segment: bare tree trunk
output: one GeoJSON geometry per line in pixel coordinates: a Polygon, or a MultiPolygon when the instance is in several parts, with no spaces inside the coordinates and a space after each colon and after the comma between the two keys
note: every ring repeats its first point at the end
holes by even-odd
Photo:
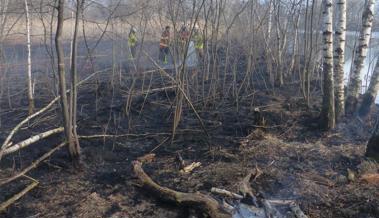
{"type": "Polygon", "coordinates": [[[323,71],[324,77],[323,90],[324,92],[323,97],[323,101],[321,115],[321,121],[322,127],[326,129],[330,129],[335,127],[335,123],[334,90],[333,67],[333,15],[332,0],[323,0],[323,16],[324,20],[323,41],[324,45],[323,52],[324,59],[323,64],[323,71]]]}
{"type": "Polygon", "coordinates": [[[270,0],[269,2],[268,21],[267,35],[267,39],[270,40],[271,36],[272,24],[273,8],[273,3],[272,1],[274,0],[270,0]]]}
{"type": "Polygon", "coordinates": [[[79,154],[80,152],[80,146],[78,138],[77,130],[76,126],[77,120],[77,69],[77,39],[79,24],[79,19],[84,2],[84,0],[77,0],[76,3],[76,9],[75,20],[73,36],[72,42],[71,63],[71,83],[72,91],[70,95],[71,108],[70,109],[70,119],[72,123],[72,128],[73,140],[75,140],[74,147],[75,145],[75,153],[79,154]]]}
{"type": "Polygon", "coordinates": [[[366,92],[363,96],[363,99],[359,109],[359,116],[365,117],[370,111],[371,107],[374,102],[376,97],[379,90],[379,60],[378,60],[375,67],[374,71],[370,80],[370,83],[368,88],[366,92]]]}
{"type": "Polygon", "coordinates": [[[64,121],[64,127],[65,131],[66,139],[68,143],[68,147],[69,153],[71,157],[75,164],[79,163],[79,152],[78,148],[75,144],[74,137],[72,131],[72,123],[70,119],[69,107],[66,92],[65,64],[64,63],[64,53],[62,43],[62,36],[64,17],[64,6],[65,0],[59,0],[57,8],[58,10],[58,16],[56,33],[55,40],[56,48],[58,63],[59,85],[59,89],[61,97],[61,101],[62,113],[64,121]]]}
{"type": "Polygon", "coordinates": [[[374,159],[379,161],[379,123],[378,121],[375,127],[374,131],[371,138],[370,139],[367,145],[366,154],[365,154],[366,156],[374,159]]]}
{"type": "Polygon", "coordinates": [[[275,78],[275,83],[274,81],[275,86],[280,87],[282,86],[284,82],[283,82],[282,63],[282,35],[280,27],[281,24],[282,26],[282,23],[280,23],[281,18],[280,17],[281,2],[279,0],[276,4],[276,9],[275,7],[276,12],[275,16],[276,26],[276,41],[277,39],[276,45],[276,49],[277,49],[275,53],[276,54],[276,58],[275,71],[276,71],[275,78]]]}
{"type": "Polygon", "coordinates": [[[357,110],[358,97],[360,93],[361,80],[360,76],[364,65],[364,61],[367,55],[368,48],[371,36],[372,27],[374,18],[374,10],[375,0],[365,0],[365,7],[362,16],[362,28],[360,34],[359,40],[359,44],[356,49],[355,54],[353,69],[350,75],[350,79],[349,83],[347,96],[345,108],[347,114],[351,115],[357,110]]]}
{"type": "Polygon", "coordinates": [[[346,33],[346,0],[338,0],[337,5],[338,15],[337,28],[335,32],[336,36],[335,63],[335,83],[336,81],[335,90],[335,95],[336,101],[335,100],[336,119],[337,122],[345,113],[344,90],[344,73],[345,55],[346,33]]]}
{"type": "Polygon", "coordinates": [[[290,75],[294,72],[295,60],[296,60],[297,52],[299,46],[298,45],[298,37],[300,17],[300,10],[298,10],[298,16],[297,14],[295,19],[294,17],[293,23],[293,27],[295,32],[294,31],[293,42],[292,52],[291,56],[290,65],[289,65],[287,74],[290,75]]]}
{"type": "Polygon", "coordinates": [[[29,108],[28,106],[29,115],[33,114],[34,108],[34,96],[33,92],[34,92],[32,83],[31,56],[31,50],[30,23],[29,9],[27,0],[24,1],[26,20],[27,40],[27,50],[28,54],[27,65],[27,70],[28,96],[28,100],[29,108]]]}

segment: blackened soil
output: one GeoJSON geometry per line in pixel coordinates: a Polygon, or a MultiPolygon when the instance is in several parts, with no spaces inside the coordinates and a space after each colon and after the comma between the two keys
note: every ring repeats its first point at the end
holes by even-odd
{"type": "MultiPolygon", "coordinates": [[[[147,87],[132,90],[133,84],[93,83],[81,87],[79,95],[79,114],[78,129],[79,135],[86,136],[107,134],[112,135],[130,134],[123,137],[101,137],[81,140],[83,167],[79,170],[72,167],[65,149],[60,150],[27,175],[39,181],[39,185],[0,215],[4,217],[127,217],[176,218],[189,217],[189,210],[161,201],[140,188],[131,168],[131,161],[152,151],[156,154],[156,160],[144,167],[146,171],[158,184],[181,191],[209,193],[212,186],[237,192],[239,181],[253,168],[258,167],[264,172],[252,185],[256,192],[264,192],[268,198],[297,200],[304,211],[311,217],[379,217],[378,205],[379,191],[377,186],[359,181],[348,181],[346,175],[347,168],[357,172],[357,176],[369,172],[378,172],[377,164],[369,162],[363,157],[365,142],[369,136],[367,129],[372,124],[353,121],[342,123],[335,131],[326,133],[318,131],[317,121],[319,100],[314,98],[310,107],[303,104],[298,92],[295,86],[284,87],[280,90],[257,90],[252,94],[248,92],[238,104],[232,96],[217,96],[213,102],[203,99],[193,100],[194,106],[198,111],[208,132],[209,137],[204,133],[199,122],[188,104],[184,104],[182,117],[174,138],[170,138],[173,115],[173,104],[176,93],[174,88],[145,94],[147,87]],[[176,158],[178,151],[188,163],[200,161],[202,166],[190,174],[180,174],[176,158]]],[[[62,136],[54,136],[1,160],[1,179],[16,173],[27,166],[34,160],[62,141],[62,136]]],[[[61,121],[56,115],[59,108],[55,108],[44,116],[32,122],[15,136],[14,141],[18,141],[37,133],[58,126],[61,121]]],[[[24,108],[25,101],[13,109],[3,107],[0,141],[4,140],[10,129],[26,116],[26,111],[17,108],[24,108]]],[[[25,177],[0,188],[0,202],[4,201],[25,187],[30,181],[25,177]]],[[[151,89],[173,85],[168,82],[163,83],[155,77],[151,89]]],[[[52,96],[46,96],[37,101],[38,108],[46,104],[52,96]]]]}

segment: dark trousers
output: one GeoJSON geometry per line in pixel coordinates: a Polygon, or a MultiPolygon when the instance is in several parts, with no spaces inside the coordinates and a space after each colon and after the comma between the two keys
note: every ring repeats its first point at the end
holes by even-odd
{"type": "Polygon", "coordinates": [[[134,46],[130,46],[131,57],[134,58],[136,57],[137,46],[136,45],[134,46]]]}
{"type": "Polygon", "coordinates": [[[169,53],[169,47],[160,47],[159,54],[159,60],[162,61],[167,61],[169,53]]]}

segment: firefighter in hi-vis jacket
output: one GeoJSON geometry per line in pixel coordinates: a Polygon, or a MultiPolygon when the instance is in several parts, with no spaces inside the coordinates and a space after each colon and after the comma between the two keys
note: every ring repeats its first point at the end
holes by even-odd
{"type": "Polygon", "coordinates": [[[136,32],[136,29],[133,27],[132,27],[129,33],[128,40],[128,45],[130,49],[130,57],[131,59],[135,58],[137,45],[138,40],[136,32]]]}
{"type": "Polygon", "coordinates": [[[170,50],[169,52],[170,46],[170,26],[166,26],[164,31],[162,33],[160,41],[159,58],[159,60],[166,64],[168,63],[168,57],[170,50]]]}
{"type": "Polygon", "coordinates": [[[198,56],[200,62],[203,58],[204,54],[204,40],[203,35],[200,31],[200,30],[198,26],[195,26],[194,30],[193,39],[195,46],[196,52],[198,56]]]}

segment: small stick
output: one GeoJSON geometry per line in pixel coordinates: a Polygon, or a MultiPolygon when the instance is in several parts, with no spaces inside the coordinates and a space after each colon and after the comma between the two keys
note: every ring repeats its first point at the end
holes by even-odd
{"type": "Polygon", "coordinates": [[[0,212],[5,211],[7,207],[8,207],[18,200],[23,196],[36,187],[39,183],[40,182],[33,181],[33,182],[20,192],[15,195],[3,203],[0,204],[0,212]]]}
{"type": "Polygon", "coordinates": [[[201,163],[199,162],[195,162],[191,163],[191,164],[184,167],[180,172],[185,173],[190,173],[195,169],[201,166],[201,163]]]}
{"type": "Polygon", "coordinates": [[[170,137],[166,137],[163,141],[153,148],[150,152],[151,153],[155,151],[170,139],[170,137]]]}
{"type": "Polygon", "coordinates": [[[177,159],[179,163],[180,167],[181,170],[185,168],[186,167],[185,160],[184,162],[183,158],[179,152],[177,152],[177,159]]]}
{"type": "Polygon", "coordinates": [[[288,205],[294,203],[294,200],[290,200],[274,199],[270,199],[266,201],[270,202],[268,203],[279,205],[288,205]]]}
{"type": "Polygon", "coordinates": [[[86,139],[103,138],[107,138],[105,137],[112,138],[130,137],[145,137],[162,136],[166,136],[171,134],[169,133],[147,133],[143,134],[125,134],[115,135],[105,134],[95,135],[79,136],[80,139],[86,139]]]}
{"type": "Polygon", "coordinates": [[[245,198],[243,196],[236,193],[234,193],[224,189],[221,189],[213,187],[211,189],[211,193],[217,194],[232,198],[241,200],[241,199],[245,198]]]}
{"type": "Polygon", "coordinates": [[[148,154],[147,154],[141,157],[137,158],[138,161],[144,164],[146,163],[150,163],[154,160],[156,155],[154,153],[150,153],[148,154]]]}

